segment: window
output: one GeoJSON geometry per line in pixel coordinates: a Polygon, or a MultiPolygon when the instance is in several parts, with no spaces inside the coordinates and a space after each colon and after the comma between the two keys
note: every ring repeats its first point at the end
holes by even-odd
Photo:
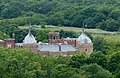
{"type": "Polygon", "coordinates": [[[7,44],[7,47],[10,48],[11,48],[11,44],[7,44]]]}
{"type": "Polygon", "coordinates": [[[88,40],[86,39],[84,41],[86,45],[88,42],[88,40]]]}

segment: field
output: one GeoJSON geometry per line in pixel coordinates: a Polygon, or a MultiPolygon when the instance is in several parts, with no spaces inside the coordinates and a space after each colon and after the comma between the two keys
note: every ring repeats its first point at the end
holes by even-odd
{"type": "MultiPolygon", "coordinates": [[[[90,34],[94,37],[98,37],[97,36],[103,37],[107,40],[111,41],[116,42],[120,41],[120,33],[118,32],[110,32],[98,29],[85,29],[85,32],[92,33],[90,34]]],[[[46,25],[45,28],[41,28],[41,26],[34,26],[36,25],[32,26],[34,28],[40,30],[49,30],[53,31],[62,30],[60,29],[67,31],[73,31],[77,33],[78,34],[80,34],[81,33],[83,28],[69,27],[65,27],[61,26],[57,27],[59,26],[46,25]]],[[[18,28],[23,29],[29,29],[30,26],[21,26],[18,28]]]]}

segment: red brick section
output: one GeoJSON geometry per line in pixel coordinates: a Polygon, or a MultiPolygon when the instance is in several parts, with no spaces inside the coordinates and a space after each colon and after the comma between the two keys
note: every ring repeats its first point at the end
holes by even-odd
{"type": "MultiPolygon", "coordinates": [[[[76,40],[66,40],[67,44],[70,45],[74,45],[72,46],[76,47],[76,40]]],[[[64,40],[64,42],[65,42],[65,41],[64,40]]]]}
{"type": "Polygon", "coordinates": [[[4,47],[4,41],[2,42],[0,42],[1,47],[4,47]]]}
{"type": "Polygon", "coordinates": [[[15,39],[4,39],[3,45],[4,47],[8,47],[9,44],[10,46],[10,48],[15,48],[15,39]]]}
{"type": "Polygon", "coordinates": [[[64,40],[62,37],[60,40],[60,37],[59,32],[49,32],[49,43],[52,44],[57,44],[61,43],[62,44],[66,44],[67,41],[67,44],[72,45],[75,47],[76,47],[76,40],[64,40]]]}
{"type": "Polygon", "coordinates": [[[81,44],[75,40],[64,40],[62,37],[60,40],[60,37],[59,32],[50,32],[49,35],[49,43],[52,44],[57,44],[61,43],[62,44],[66,44],[67,42],[68,45],[72,45],[78,49],[80,51],[87,52],[85,53],[91,54],[93,51],[93,44],[92,43],[88,44],[81,44]]]}

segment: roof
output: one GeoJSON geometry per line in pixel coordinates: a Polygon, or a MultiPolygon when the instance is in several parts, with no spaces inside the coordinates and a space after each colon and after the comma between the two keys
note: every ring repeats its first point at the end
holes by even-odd
{"type": "Polygon", "coordinates": [[[2,40],[0,40],[0,42],[5,42],[2,40]]]}
{"type": "Polygon", "coordinates": [[[78,49],[76,49],[71,45],[61,45],[61,51],[76,51],[78,49]]]}
{"type": "Polygon", "coordinates": [[[36,39],[35,38],[32,34],[31,34],[30,29],[28,35],[24,38],[23,43],[26,44],[30,44],[37,43],[36,39]]]}
{"type": "Polygon", "coordinates": [[[15,46],[23,46],[23,43],[15,43],[15,46]]]}
{"type": "Polygon", "coordinates": [[[68,38],[64,38],[64,40],[77,40],[77,38],[73,38],[67,37],[68,38]]]}
{"type": "Polygon", "coordinates": [[[77,41],[81,42],[79,43],[82,44],[87,44],[92,43],[91,39],[84,33],[82,32],[80,36],[78,37],[77,41]]]}
{"type": "Polygon", "coordinates": [[[64,45],[50,44],[41,44],[40,46],[39,44],[38,50],[43,51],[56,52],[66,52],[70,51],[70,52],[78,50],[76,49],[71,45],[64,45]]]}

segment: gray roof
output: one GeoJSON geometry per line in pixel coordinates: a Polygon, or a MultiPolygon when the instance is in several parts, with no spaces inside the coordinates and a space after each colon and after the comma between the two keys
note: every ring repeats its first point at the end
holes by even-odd
{"type": "Polygon", "coordinates": [[[61,51],[76,51],[76,49],[71,45],[61,45],[61,51]]]}
{"type": "Polygon", "coordinates": [[[15,43],[15,46],[23,46],[23,43],[15,43]]]}
{"type": "Polygon", "coordinates": [[[64,40],[77,40],[77,38],[73,38],[67,37],[68,38],[64,38],[64,40]]]}
{"type": "Polygon", "coordinates": [[[78,49],[76,49],[71,45],[64,45],[50,44],[40,44],[38,48],[38,50],[43,51],[56,52],[65,52],[72,51],[76,51],[78,49]]]}

